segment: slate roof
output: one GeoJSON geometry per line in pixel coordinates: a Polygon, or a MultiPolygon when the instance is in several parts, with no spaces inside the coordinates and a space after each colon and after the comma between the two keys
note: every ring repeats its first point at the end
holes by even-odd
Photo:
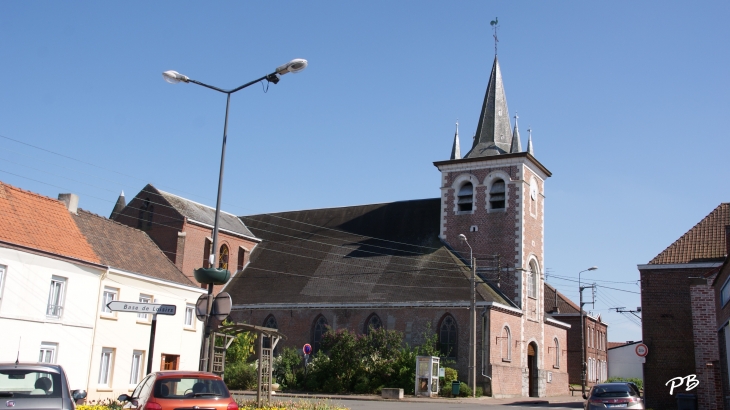
{"type": "Polygon", "coordinates": [[[100,260],[90,245],[77,227],[64,203],[54,199],[43,196],[0,182],[0,241],[8,242],[14,244],[98,264],[100,260]]]}
{"type": "MultiPolygon", "coordinates": [[[[212,226],[214,226],[215,208],[195,202],[167,192],[161,191],[155,188],[150,184],[145,187],[144,191],[149,191],[151,189],[159,193],[175,210],[188,219],[212,226]]],[[[224,229],[244,236],[255,237],[242,221],[236,216],[221,210],[219,224],[220,229],[224,229]]]]}
{"type": "Polygon", "coordinates": [[[145,232],[127,226],[95,214],[79,209],[77,215],[72,215],[74,221],[100,258],[102,263],[110,267],[163,280],[196,287],[163,253],[145,232]]]}
{"type": "Polygon", "coordinates": [[[730,224],[730,203],[722,203],[709,214],[672,244],[649,262],[649,264],[676,264],[710,262],[720,262],[724,260],[727,254],[725,226],[730,224]]]}
{"type": "MultiPolygon", "coordinates": [[[[234,305],[273,303],[320,303],[445,302],[470,300],[470,276],[468,268],[438,237],[440,218],[440,198],[336,208],[308,210],[241,217],[254,234],[263,240],[252,252],[250,262],[241,274],[234,278],[225,289],[232,295],[234,305]]],[[[509,306],[513,305],[490,285],[479,285],[477,300],[493,301],[509,306]]]]}
{"type": "Polygon", "coordinates": [[[544,283],[544,312],[550,312],[554,311],[556,296],[557,293],[557,304],[560,314],[581,313],[578,305],[562,294],[553,287],[547,283],[544,283]]]}
{"type": "Polygon", "coordinates": [[[512,132],[500,67],[497,56],[495,56],[481,111],[476,133],[471,150],[463,158],[471,158],[498,155],[510,152],[512,143],[512,132]]]}

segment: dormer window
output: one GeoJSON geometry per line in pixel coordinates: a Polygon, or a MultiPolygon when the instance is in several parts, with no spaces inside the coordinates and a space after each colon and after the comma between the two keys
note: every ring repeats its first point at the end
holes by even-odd
{"type": "Polygon", "coordinates": [[[505,209],[505,182],[500,179],[494,181],[492,185],[489,193],[489,197],[490,209],[505,209]]]}
{"type": "Polygon", "coordinates": [[[460,189],[458,193],[457,198],[458,211],[472,211],[473,207],[473,185],[467,181],[460,189]]]}

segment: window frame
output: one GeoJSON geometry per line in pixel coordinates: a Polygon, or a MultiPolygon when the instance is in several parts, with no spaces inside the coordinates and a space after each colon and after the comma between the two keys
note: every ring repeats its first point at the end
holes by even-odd
{"type": "Polygon", "coordinates": [[[555,359],[554,368],[559,369],[560,367],[560,354],[561,356],[560,347],[560,343],[557,337],[554,338],[555,359]]]}
{"type": "Polygon", "coordinates": [[[60,276],[52,275],[46,312],[46,316],[50,318],[61,319],[63,316],[65,298],[68,279],[60,276]],[[54,292],[54,284],[58,284],[58,292],[54,292]],[[57,304],[52,304],[53,301],[57,304]]]}
{"type": "Polygon", "coordinates": [[[137,386],[142,379],[144,375],[142,372],[144,368],[144,363],[145,351],[141,350],[133,350],[132,359],[132,364],[130,370],[130,380],[129,382],[130,386],[137,386]],[[135,370],[135,365],[136,367],[136,373],[135,370]]]}
{"type": "Polygon", "coordinates": [[[102,302],[100,314],[101,317],[112,318],[117,318],[117,312],[108,309],[107,304],[112,301],[116,301],[120,299],[119,298],[120,289],[108,286],[105,286],[102,291],[102,302]],[[107,294],[111,294],[113,298],[109,299],[107,298],[107,294]]]}
{"type": "Polygon", "coordinates": [[[377,330],[383,328],[383,324],[382,320],[377,313],[371,313],[367,318],[364,325],[363,334],[367,336],[370,332],[370,329],[377,330]]]}
{"type": "Polygon", "coordinates": [[[195,329],[196,318],[195,305],[193,304],[186,304],[185,309],[185,314],[183,317],[183,323],[185,328],[191,329],[195,329]],[[190,318],[190,323],[188,323],[188,318],[190,318]],[[189,315],[187,314],[190,313],[189,315]]]}
{"type": "Polygon", "coordinates": [[[101,387],[107,387],[111,388],[113,380],[112,381],[114,362],[115,350],[116,349],[112,348],[102,347],[101,358],[99,365],[99,375],[97,381],[97,385],[101,387]]]}
{"type": "MultiPolygon", "coordinates": [[[[140,322],[147,323],[151,322],[151,314],[147,313],[137,313],[137,319],[136,317],[137,322],[140,322]]],[[[154,301],[154,296],[149,294],[144,294],[140,293],[139,296],[139,303],[153,303],[154,301]],[[146,302],[142,300],[145,298],[146,302]]]]}
{"type": "Polygon", "coordinates": [[[312,350],[312,354],[316,353],[320,349],[323,335],[327,332],[328,322],[324,315],[319,314],[315,319],[312,326],[312,338],[311,336],[312,344],[311,342],[312,350]]]}
{"type": "Polygon", "coordinates": [[[438,326],[438,342],[439,356],[445,358],[458,360],[458,323],[452,314],[447,313],[442,316],[438,326]],[[447,330],[449,340],[445,343],[443,339],[444,331],[444,326],[450,326],[446,321],[451,321],[450,327],[453,327],[453,342],[451,339],[452,333],[451,329],[447,330]],[[445,352],[444,346],[452,347],[445,352]]]}
{"type": "Polygon", "coordinates": [[[501,335],[500,336],[502,340],[501,341],[500,348],[501,358],[503,362],[512,362],[512,349],[511,345],[512,339],[511,334],[511,330],[508,325],[504,325],[502,329],[501,335]],[[506,342],[506,358],[505,353],[504,345],[506,342]],[[503,333],[506,336],[501,336],[503,333]]]}
{"type": "Polygon", "coordinates": [[[507,183],[502,177],[498,177],[491,181],[487,194],[488,200],[488,209],[495,211],[499,210],[500,211],[507,209],[507,183]],[[501,183],[503,190],[500,192],[493,192],[496,186],[500,184],[501,183]],[[497,197],[501,195],[503,197],[500,199],[492,199],[497,197]],[[500,204],[501,202],[501,206],[494,206],[500,204]]]}
{"type": "Polygon", "coordinates": [[[229,270],[230,262],[230,247],[225,243],[220,246],[218,254],[218,268],[221,269],[229,270]]]}
{"type": "Polygon", "coordinates": [[[57,361],[58,347],[58,343],[50,342],[42,342],[39,351],[39,363],[44,363],[55,364],[57,361]],[[49,352],[51,353],[51,361],[44,361],[44,353],[49,352]]]}

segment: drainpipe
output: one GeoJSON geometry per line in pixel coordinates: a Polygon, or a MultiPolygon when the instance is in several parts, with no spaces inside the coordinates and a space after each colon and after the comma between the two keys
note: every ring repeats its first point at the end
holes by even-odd
{"type": "Polygon", "coordinates": [[[483,326],[482,357],[481,376],[488,379],[490,384],[491,395],[493,396],[492,377],[485,372],[489,367],[491,362],[490,359],[491,347],[490,336],[490,323],[489,312],[486,306],[482,312],[483,322],[482,320],[483,326]]]}
{"type": "Polygon", "coordinates": [[[95,341],[96,332],[98,327],[98,323],[100,314],[102,298],[102,290],[103,280],[105,280],[108,275],[110,267],[106,267],[108,268],[99,276],[99,285],[97,295],[97,306],[94,312],[95,317],[94,322],[94,326],[92,331],[92,335],[91,346],[89,354],[89,363],[87,373],[87,384],[86,388],[87,394],[91,391],[91,374],[95,341]]]}

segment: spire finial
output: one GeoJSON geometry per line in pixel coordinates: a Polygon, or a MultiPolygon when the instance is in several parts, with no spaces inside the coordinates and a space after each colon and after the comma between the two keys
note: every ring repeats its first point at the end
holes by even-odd
{"type": "Polygon", "coordinates": [[[512,136],[512,140],[510,148],[510,153],[517,153],[521,152],[521,145],[519,132],[518,127],[518,119],[519,117],[515,111],[515,117],[514,115],[515,122],[513,131],[512,136]]]}
{"type": "Polygon", "coordinates": [[[457,118],[454,140],[452,148],[451,158],[449,159],[461,159],[460,149],[460,145],[458,133],[458,127],[459,123],[457,118]]]}
{"type": "Polygon", "coordinates": [[[494,33],[493,35],[495,43],[495,57],[497,54],[497,45],[498,41],[499,41],[497,36],[498,22],[498,17],[495,17],[495,20],[491,21],[490,24],[493,27],[494,33]]]}

